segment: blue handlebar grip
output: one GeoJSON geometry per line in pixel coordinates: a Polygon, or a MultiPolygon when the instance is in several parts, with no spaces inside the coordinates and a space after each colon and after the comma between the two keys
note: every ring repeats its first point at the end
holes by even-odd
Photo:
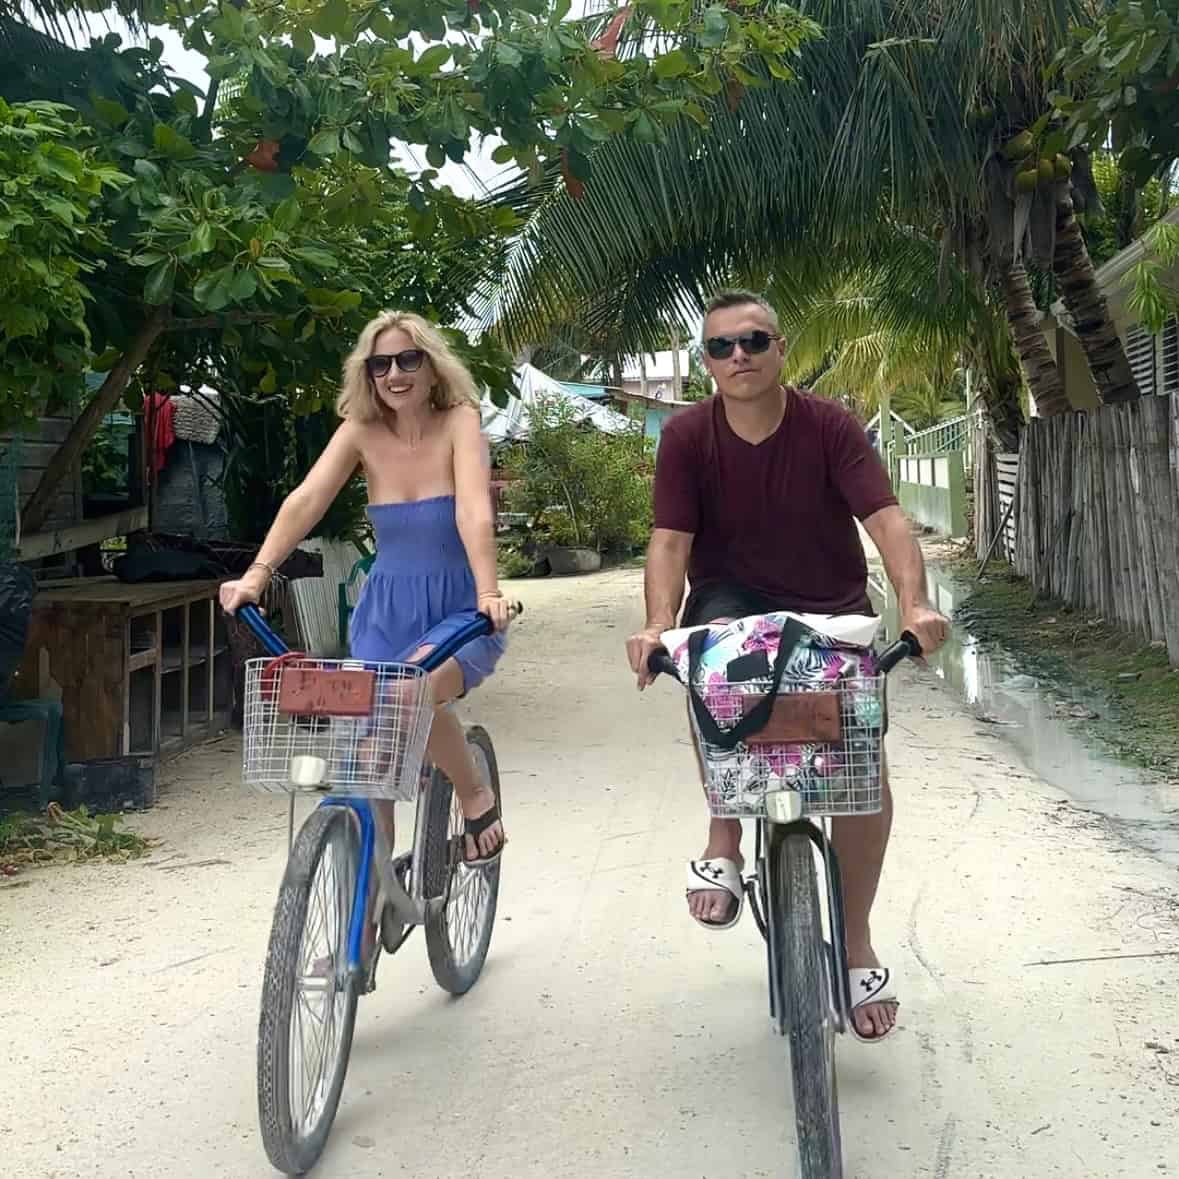
{"type": "Polygon", "coordinates": [[[277,657],[288,653],[289,649],[285,643],[267,623],[256,605],[247,603],[238,609],[236,616],[244,622],[256,636],[268,654],[277,657]]]}

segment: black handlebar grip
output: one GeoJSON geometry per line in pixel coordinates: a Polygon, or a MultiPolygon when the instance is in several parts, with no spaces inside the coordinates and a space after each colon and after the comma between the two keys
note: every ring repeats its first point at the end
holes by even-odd
{"type": "Polygon", "coordinates": [[[679,680],[679,673],[667,650],[662,647],[650,653],[647,662],[648,672],[653,676],[664,674],[668,675],[675,679],[679,680]]]}
{"type": "Polygon", "coordinates": [[[902,661],[907,658],[919,658],[923,652],[920,642],[912,632],[905,631],[898,642],[887,649],[880,657],[878,661],[878,671],[882,674],[886,675],[891,671],[902,661]]]}

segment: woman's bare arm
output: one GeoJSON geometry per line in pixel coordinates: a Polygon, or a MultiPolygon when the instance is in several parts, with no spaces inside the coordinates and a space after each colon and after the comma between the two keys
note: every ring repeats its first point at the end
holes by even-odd
{"type": "Polygon", "coordinates": [[[490,459],[487,443],[481,431],[478,411],[464,407],[451,411],[457,524],[473,573],[481,609],[486,607],[486,600],[498,594],[498,572],[490,481],[490,459]]]}
{"type": "Polygon", "coordinates": [[[223,607],[232,612],[247,601],[257,601],[269,582],[271,570],[277,569],[318,522],[357,468],[361,458],[355,425],[344,421],[337,430],[303,482],[286,497],[258,553],[257,563],[239,580],[226,583],[222,588],[221,596],[223,607]]]}

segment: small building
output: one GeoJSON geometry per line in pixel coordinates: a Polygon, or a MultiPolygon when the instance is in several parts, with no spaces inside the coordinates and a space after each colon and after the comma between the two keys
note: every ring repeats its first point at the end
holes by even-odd
{"type": "MultiPolygon", "coordinates": [[[[1140,392],[1144,396],[1179,393],[1179,320],[1172,316],[1161,333],[1151,334],[1139,322],[1129,305],[1131,274],[1147,253],[1144,239],[1140,238],[1111,258],[1096,270],[1097,281],[1103,292],[1140,392]]],[[[1073,408],[1084,411],[1095,410],[1100,404],[1096,387],[1084,352],[1063,302],[1058,300],[1041,319],[1041,326],[1057,364],[1065,391],[1073,408]]],[[[1164,222],[1179,226],[1178,206],[1165,215],[1164,222]]],[[[1179,286],[1179,273],[1174,273],[1171,286],[1179,286]]],[[[1035,414],[1034,402],[1030,411],[1035,414]]]]}
{"type": "Polygon", "coordinates": [[[669,350],[643,355],[624,358],[622,373],[622,393],[637,394],[647,397],[659,395],[662,390],[661,401],[673,401],[681,397],[690,372],[690,352],[686,349],[680,349],[678,355],[678,367],[676,353],[669,350]]]}
{"type": "Polygon", "coordinates": [[[658,447],[664,423],[676,413],[693,403],[683,399],[659,395],[659,390],[653,395],[647,395],[623,389],[625,390],[612,390],[612,401],[622,406],[631,418],[642,423],[644,437],[652,439],[658,447]]]}

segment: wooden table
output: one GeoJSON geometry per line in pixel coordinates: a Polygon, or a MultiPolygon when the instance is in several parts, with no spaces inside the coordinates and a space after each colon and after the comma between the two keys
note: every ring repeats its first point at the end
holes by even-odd
{"type": "Polygon", "coordinates": [[[17,696],[28,697],[61,696],[64,710],[67,759],[77,761],[139,753],[174,753],[228,727],[233,682],[224,621],[217,604],[218,580],[124,584],[109,576],[58,582],[42,587],[35,600],[25,657],[14,681],[17,696]]]}

